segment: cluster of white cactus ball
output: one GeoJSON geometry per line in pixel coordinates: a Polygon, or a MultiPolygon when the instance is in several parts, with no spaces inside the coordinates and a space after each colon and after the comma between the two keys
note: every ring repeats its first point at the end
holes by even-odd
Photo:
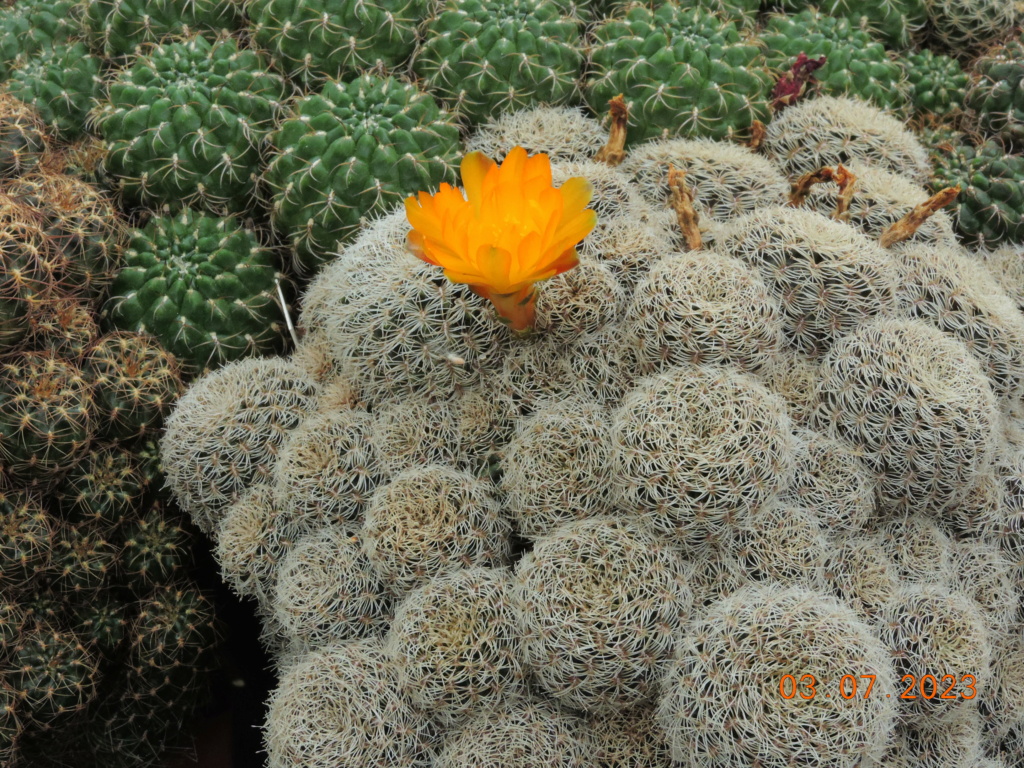
{"type": "Polygon", "coordinates": [[[607,135],[598,123],[572,110],[544,109],[504,116],[467,144],[499,160],[515,144],[550,154],[556,184],[580,174],[592,181],[599,225],[580,246],[580,266],[541,285],[535,335],[521,340],[499,323],[488,303],[405,251],[405,211],[376,220],[315,278],[301,305],[302,339],[294,356],[233,363],[194,384],[168,422],[162,458],[177,499],[215,541],[224,576],[239,593],[257,599],[281,678],[268,707],[264,738],[271,768],[530,768],[714,766],[724,768],[1002,767],[1024,766],[1024,444],[1020,438],[1024,352],[1019,276],[1024,252],[964,252],[940,212],[908,242],[883,250],[877,235],[925,198],[926,153],[894,120],[861,103],[822,98],[788,109],[771,124],[762,154],[734,144],[670,139],[630,148],[617,169],[591,160],[607,135]],[[837,161],[847,163],[860,180],[848,221],[833,220],[836,187],[821,186],[800,209],[785,206],[793,176],[837,161]],[[686,172],[701,219],[704,247],[684,252],[664,180],[669,163],[686,172]],[[905,688],[928,676],[955,681],[950,697],[902,698],[905,688]],[[801,694],[786,698],[783,676],[792,675],[801,694]]]}

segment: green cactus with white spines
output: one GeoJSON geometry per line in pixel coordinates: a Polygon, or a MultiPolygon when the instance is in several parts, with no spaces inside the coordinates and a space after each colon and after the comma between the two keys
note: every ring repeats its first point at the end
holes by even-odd
{"type": "Polygon", "coordinates": [[[884,46],[868,33],[857,28],[847,18],[837,18],[809,9],[791,16],[776,15],[770,18],[760,36],[767,47],[768,64],[776,70],[785,71],[801,52],[813,59],[825,55],[825,64],[813,72],[817,88],[823,95],[856,97],[882,107],[905,112],[908,106],[908,94],[903,68],[888,56],[884,46]]]}
{"type": "Polygon", "coordinates": [[[322,0],[245,0],[245,9],[251,20],[251,34],[256,43],[269,52],[275,66],[292,79],[309,87],[330,78],[347,78],[380,65],[391,71],[401,66],[411,55],[417,42],[417,26],[429,15],[431,3],[426,0],[386,0],[370,3],[348,0],[333,3],[322,0]]]}
{"type": "Polygon", "coordinates": [[[854,0],[822,0],[816,3],[809,0],[783,0],[772,4],[779,5],[788,12],[798,12],[812,6],[829,16],[848,19],[853,26],[871,33],[875,37],[886,42],[886,46],[899,50],[909,47],[916,33],[920,31],[927,21],[926,0],[882,0],[870,3],[859,3],[854,0]]]}
{"type": "Polygon", "coordinates": [[[79,24],[77,0],[21,0],[16,3],[6,4],[0,11],[0,80],[6,79],[11,69],[32,55],[64,42],[74,35],[79,24]]]}
{"type": "Polygon", "coordinates": [[[438,106],[434,98],[413,85],[394,78],[367,74],[346,82],[330,81],[318,92],[299,99],[269,141],[274,148],[262,179],[270,190],[273,226],[291,243],[296,263],[303,272],[312,272],[355,234],[364,219],[374,217],[421,189],[436,189],[441,182],[455,183],[460,134],[452,116],[438,106]]]}
{"type": "Polygon", "coordinates": [[[1007,148],[1019,151],[1024,150],[1024,35],[994,48],[975,62],[972,69],[973,81],[966,97],[967,105],[985,133],[1000,140],[1007,148]]]}
{"type": "Polygon", "coordinates": [[[106,57],[128,57],[141,45],[156,43],[170,35],[181,37],[200,32],[213,35],[225,30],[232,31],[240,27],[244,18],[239,0],[190,0],[184,3],[173,0],[83,0],[83,30],[92,47],[106,57]]]}
{"type": "Polygon", "coordinates": [[[234,217],[212,217],[187,209],[176,216],[154,216],[144,228],[133,231],[124,266],[113,283],[105,312],[116,329],[154,335],[189,372],[212,368],[247,355],[278,350],[283,343],[283,320],[277,296],[277,284],[288,285],[277,266],[277,255],[255,231],[240,224],[234,217]]]}
{"type": "Polygon", "coordinates": [[[632,104],[628,139],[633,142],[663,136],[726,138],[745,134],[755,120],[769,120],[767,98],[771,83],[762,53],[754,42],[745,38],[736,25],[701,9],[685,9],[673,2],[659,3],[656,10],[640,3],[631,3],[621,15],[603,20],[592,30],[585,88],[585,99],[595,113],[605,114],[608,101],[620,93],[632,104]]]}
{"type": "Polygon", "coordinates": [[[424,40],[413,56],[412,69],[424,86],[470,124],[482,123],[499,112],[543,104],[552,106],[576,102],[579,96],[577,81],[583,64],[580,20],[558,3],[535,0],[448,0],[423,26],[424,40]]]}
{"type": "Polygon", "coordinates": [[[108,153],[104,161],[105,172],[117,178],[117,186],[125,197],[133,202],[178,208],[194,205],[213,213],[243,212],[252,208],[260,162],[259,147],[279,114],[288,89],[282,77],[268,71],[269,64],[263,54],[240,46],[237,40],[226,36],[211,41],[199,35],[183,41],[160,44],[135,57],[109,82],[108,97],[91,114],[96,131],[106,140],[108,153]]]}
{"type": "Polygon", "coordinates": [[[91,54],[83,42],[78,41],[43,50],[27,59],[12,71],[7,88],[12,95],[37,109],[43,119],[61,139],[74,140],[84,134],[87,115],[101,94],[102,86],[101,71],[103,60],[91,54]]]}

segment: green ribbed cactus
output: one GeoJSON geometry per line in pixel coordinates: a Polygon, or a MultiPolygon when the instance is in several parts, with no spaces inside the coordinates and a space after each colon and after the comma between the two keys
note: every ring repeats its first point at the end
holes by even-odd
{"type": "Polygon", "coordinates": [[[425,87],[471,124],[481,123],[501,112],[539,104],[556,105],[578,101],[578,80],[583,62],[580,20],[568,12],[561,3],[538,0],[449,0],[423,25],[424,40],[413,57],[412,69],[425,87]]]}
{"type": "Polygon", "coordinates": [[[937,54],[929,49],[923,49],[907,56],[905,60],[906,71],[910,85],[910,96],[916,116],[930,119],[943,118],[958,111],[962,107],[969,78],[956,59],[942,54],[937,54]]]}
{"type": "Polygon", "coordinates": [[[961,239],[968,245],[992,247],[1005,241],[1024,242],[1024,156],[1006,153],[996,142],[989,141],[977,148],[968,144],[948,145],[935,148],[932,154],[935,172],[931,185],[934,191],[950,186],[961,185],[962,189],[956,201],[956,226],[961,239]]]}
{"type": "Polygon", "coordinates": [[[978,121],[981,129],[991,136],[998,138],[1007,147],[1019,151],[1024,150],[1024,35],[1003,45],[996,47],[974,63],[972,84],[967,96],[967,105],[978,121]]]}
{"type": "Polygon", "coordinates": [[[124,266],[112,285],[106,313],[114,327],[128,332],[152,334],[192,373],[249,355],[279,350],[284,344],[284,325],[275,285],[286,280],[278,270],[275,250],[263,245],[260,236],[231,217],[216,218],[188,210],[174,216],[154,216],[144,228],[133,231],[124,266]]]}
{"type": "Polygon", "coordinates": [[[832,17],[845,17],[855,27],[868,31],[875,37],[885,41],[887,46],[896,49],[905,49],[911,44],[913,35],[923,27],[927,20],[926,8],[927,0],[879,0],[875,2],[863,3],[852,0],[783,0],[777,4],[789,12],[801,11],[811,6],[832,17]]]}
{"type": "Polygon", "coordinates": [[[365,218],[376,217],[406,197],[424,189],[435,189],[443,182],[454,183],[459,155],[459,131],[450,115],[438,107],[433,97],[413,86],[390,77],[364,75],[345,83],[330,81],[318,92],[297,101],[291,114],[269,138],[274,150],[263,178],[271,192],[272,219],[276,229],[290,241],[297,264],[304,272],[312,272],[351,238],[365,218]]]}
{"type": "Polygon", "coordinates": [[[246,0],[245,7],[251,21],[251,34],[256,43],[269,52],[276,67],[291,78],[308,86],[328,78],[347,78],[376,66],[394,69],[403,64],[412,53],[417,41],[416,28],[429,14],[430,4],[427,0],[385,0],[369,3],[352,0],[329,2],[325,0],[246,0]]]}
{"type": "Polygon", "coordinates": [[[195,205],[217,213],[248,211],[252,206],[259,163],[259,147],[280,111],[287,89],[282,77],[268,72],[269,64],[262,53],[243,47],[232,37],[221,37],[211,41],[199,35],[183,41],[160,44],[139,55],[115,76],[109,86],[108,97],[93,113],[96,129],[107,143],[108,154],[104,161],[105,171],[113,176],[125,197],[135,202],[178,208],[195,205]]]}
{"type": "Polygon", "coordinates": [[[700,9],[684,8],[672,2],[658,3],[656,11],[641,3],[631,3],[622,14],[603,21],[592,30],[585,88],[586,101],[596,114],[605,115],[608,101],[620,93],[632,104],[628,134],[631,142],[663,136],[726,138],[745,134],[755,119],[767,122],[769,115],[767,99],[772,83],[762,53],[754,42],[745,38],[736,25],[700,9]]]}
{"type": "Polygon", "coordinates": [[[770,18],[760,37],[767,47],[768,65],[779,70],[786,70],[801,52],[811,58],[826,57],[825,65],[813,72],[817,87],[823,95],[857,97],[881,107],[905,112],[910,104],[903,68],[889,57],[883,45],[866,32],[856,27],[849,19],[833,17],[809,8],[791,16],[775,15],[770,18]]]}
{"type": "Polygon", "coordinates": [[[139,46],[158,42],[167,35],[184,36],[199,32],[215,35],[222,30],[233,31],[243,23],[240,0],[190,0],[184,3],[171,0],[84,0],[83,30],[92,47],[107,57],[127,57],[139,46]]]}
{"type": "Polygon", "coordinates": [[[103,60],[91,54],[83,42],[73,42],[45,49],[27,59],[13,70],[7,87],[12,95],[35,108],[43,119],[54,131],[56,135],[65,140],[75,140],[84,133],[87,115],[102,92],[101,68],[103,60]]]}
{"type": "Polygon", "coordinates": [[[64,42],[77,31],[79,10],[75,0],[19,0],[15,3],[5,3],[0,12],[0,81],[6,79],[12,68],[34,54],[64,42]]]}
{"type": "Polygon", "coordinates": [[[79,369],[71,363],[40,353],[22,353],[8,358],[0,367],[0,465],[8,475],[20,477],[35,476],[45,483],[58,479],[70,463],[78,460],[88,447],[96,414],[92,388],[79,369]]]}

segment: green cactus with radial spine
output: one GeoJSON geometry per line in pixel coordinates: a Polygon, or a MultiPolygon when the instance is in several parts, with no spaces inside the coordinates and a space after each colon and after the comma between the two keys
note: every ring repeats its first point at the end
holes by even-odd
{"type": "Polygon", "coordinates": [[[216,35],[222,30],[233,31],[243,23],[241,4],[236,0],[190,0],[186,2],[171,0],[84,0],[83,30],[94,49],[109,57],[123,57],[131,55],[137,47],[149,43],[156,43],[168,35],[185,36],[198,32],[216,35]]]}
{"type": "Polygon", "coordinates": [[[73,633],[56,629],[47,625],[41,625],[25,635],[13,652],[12,669],[7,677],[24,704],[24,714],[37,725],[45,726],[63,716],[83,709],[95,697],[98,673],[97,660],[73,633]]]}
{"type": "Polygon", "coordinates": [[[0,81],[6,79],[11,69],[33,54],[64,42],[74,34],[78,26],[79,9],[76,0],[20,0],[13,4],[7,4],[0,12],[0,81]]]}
{"type": "Polygon", "coordinates": [[[170,354],[150,335],[137,333],[115,332],[104,337],[89,349],[82,362],[83,373],[93,382],[97,407],[101,414],[101,431],[105,436],[118,440],[131,440],[153,434],[183,390],[180,367],[175,358],[170,354]]]}
{"type": "Polygon", "coordinates": [[[403,64],[413,52],[417,40],[416,27],[427,17],[430,4],[427,0],[385,0],[372,3],[350,0],[329,2],[325,0],[247,0],[245,5],[252,24],[251,34],[256,43],[269,52],[276,67],[293,79],[309,87],[327,78],[345,78],[377,66],[391,70],[403,64]]]}
{"type": "Polygon", "coordinates": [[[113,447],[106,447],[92,450],[73,468],[65,476],[61,485],[54,493],[54,500],[66,518],[76,522],[88,522],[91,526],[108,534],[116,529],[138,509],[143,493],[143,477],[131,452],[113,447]]]}
{"type": "Polygon", "coordinates": [[[809,9],[791,16],[775,15],[770,18],[760,38],[767,47],[768,64],[778,70],[786,70],[801,52],[811,58],[826,57],[825,65],[813,72],[817,87],[823,95],[856,97],[880,107],[905,112],[909,107],[909,93],[903,68],[889,57],[883,45],[866,32],[855,27],[847,18],[837,18],[809,9]]]}
{"type": "Polygon", "coordinates": [[[35,108],[58,137],[64,140],[75,140],[84,133],[87,116],[102,92],[101,68],[103,60],[91,54],[83,42],[74,42],[43,50],[29,58],[13,70],[7,87],[12,95],[35,108]]]}
{"type": "Polygon", "coordinates": [[[558,3],[538,0],[448,0],[423,26],[424,39],[413,58],[412,68],[424,87],[435,94],[469,123],[478,124],[500,112],[542,104],[557,105],[577,102],[579,97],[577,82],[583,62],[581,51],[581,23],[558,3]]]}
{"type": "Polygon", "coordinates": [[[968,144],[948,145],[933,148],[932,155],[935,171],[931,186],[934,193],[945,187],[962,186],[956,201],[957,206],[955,216],[958,233],[962,241],[969,246],[993,247],[1005,241],[1024,242],[1024,156],[1006,153],[996,142],[989,141],[977,148],[968,144]]]}
{"type": "Polygon", "coordinates": [[[125,575],[135,583],[148,584],[154,587],[171,582],[174,576],[182,570],[187,561],[188,534],[176,521],[164,505],[158,503],[123,531],[124,543],[121,556],[121,567],[125,575]]]}
{"type": "Polygon", "coordinates": [[[311,273],[357,232],[363,219],[383,213],[404,197],[426,189],[435,189],[443,182],[454,183],[460,151],[458,127],[448,114],[439,108],[433,97],[398,79],[367,74],[348,82],[328,82],[319,93],[309,95],[296,102],[291,114],[269,138],[275,150],[263,177],[272,194],[271,210],[274,227],[290,240],[299,270],[311,273]]]}
{"type": "Polygon", "coordinates": [[[45,123],[37,111],[8,93],[0,92],[0,179],[16,177],[36,167],[49,145],[45,123]]]}
{"type": "Polygon", "coordinates": [[[113,660],[116,651],[127,636],[127,618],[129,611],[129,605],[117,594],[112,590],[102,592],[96,599],[91,599],[74,607],[71,620],[74,631],[86,647],[96,651],[108,661],[113,660]]]}
{"type": "Polygon", "coordinates": [[[36,476],[41,482],[52,483],[73,463],[82,457],[91,440],[95,410],[92,388],[77,367],[65,361],[40,353],[22,353],[8,358],[0,367],[0,464],[11,477],[36,476]]]}
{"type": "Polygon", "coordinates": [[[200,35],[184,41],[160,44],[136,56],[109,84],[108,98],[91,113],[96,127],[107,143],[104,171],[118,178],[119,190],[134,202],[179,208],[195,205],[217,214],[250,210],[259,168],[259,146],[280,112],[287,89],[282,77],[267,71],[269,66],[262,53],[241,47],[237,40],[225,36],[211,42],[200,35]]]}
{"type": "Polygon", "coordinates": [[[127,236],[127,229],[122,215],[108,195],[86,181],[61,173],[40,171],[25,175],[11,182],[4,190],[18,202],[27,205],[35,211],[37,220],[53,246],[52,271],[60,283],[61,290],[90,299],[98,298],[105,293],[121,263],[127,236]]]}
{"type": "Polygon", "coordinates": [[[884,40],[887,46],[899,50],[905,49],[911,44],[913,34],[921,29],[927,21],[926,0],[879,0],[869,3],[860,3],[853,0],[783,0],[778,4],[789,13],[801,11],[809,7],[815,7],[823,13],[833,17],[843,17],[856,27],[869,32],[878,39],[884,40]]]}
{"type": "Polygon", "coordinates": [[[658,3],[656,10],[642,3],[633,3],[620,15],[605,20],[592,29],[585,97],[595,114],[605,115],[609,100],[622,93],[630,104],[629,142],[669,136],[723,138],[743,135],[755,120],[769,120],[767,97],[771,86],[763,55],[755,43],[744,38],[737,26],[701,9],[683,8],[673,2],[658,3]]]}
{"type": "Polygon", "coordinates": [[[987,134],[999,139],[1006,147],[1019,151],[1024,150],[1024,34],[1017,39],[996,47],[974,63],[973,70],[973,81],[966,98],[967,106],[977,118],[981,129],[987,134]]]}
{"type": "Polygon", "coordinates": [[[256,353],[269,353],[281,349],[284,343],[284,324],[275,284],[289,285],[278,269],[275,251],[263,245],[256,231],[242,226],[234,217],[217,218],[187,210],[175,216],[154,216],[143,229],[134,230],[125,257],[125,264],[112,285],[105,313],[114,327],[128,332],[152,334],[191,373],[256,353]]]}
{"type": "MultiPolygon", "coordinates": [[[[43,507],[41,495],[19,490],[8,492],[0,492],[0,586],[15,593],[34,579],[49,574],[54,540],[54,525],[43,507]]],[[[5,646],[7,642],[0,642],[0,647],[5,646]]]]}

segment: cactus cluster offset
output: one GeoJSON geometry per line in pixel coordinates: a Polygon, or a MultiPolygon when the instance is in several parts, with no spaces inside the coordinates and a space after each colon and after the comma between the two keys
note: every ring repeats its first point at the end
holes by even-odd
{"type": "MultiPolygon", "coordinates": [[[[760,150],[705,138],[630,139],[630,104],[622,97],[606,130],[570,108],[550,105],[497,117],[471,138],[460,166],[462,186],[420,190],[362,227],[319,272],[303,298],[295,355],[236,362],[195,382],[179,404],[161,448],[173,492],[213,541],[224,576],[238,593],[254,599],[281,682],[271,697],[264,733],[270,768],[359,765],[554,766],[712,764],[734,768],[799,761],[838,768],[895,762],[934,732],[968,740],[994,760],[1013,753],[1024,707],[1017,663],[999,652],[1020,633],[1019,497],[1024,317],[978,255],[970,256],[924,186],[932,174],[926,150],[898,119],[862,101],[825,95],[790,105],[769,124],[760,150]],[[894,695],[898,672],[923,677],[931,664],[978,678],[978,704],[904,702],[894,695]],[[824,689],[814,707],[779,694],[779,681],[814,673],[822,687],[854,668],[875,677],[877,698],[824,689]],[[963,733],[946,726],[968,711],[975,719],[963,733]]],[[[721,26],[704,12],[630,6],[626,21],[673,13],[721,26]]]]}

